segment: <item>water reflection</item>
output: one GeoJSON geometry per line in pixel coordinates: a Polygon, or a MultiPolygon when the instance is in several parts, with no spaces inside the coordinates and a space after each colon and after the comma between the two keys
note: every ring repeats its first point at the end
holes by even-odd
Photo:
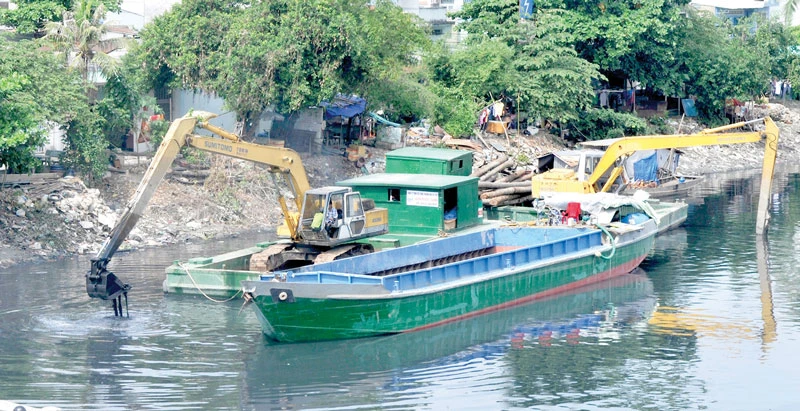
{"type": "Polygon", "coordinates": [[[769,253],[766,239],[762,236],[756,237],[757,257],[757,264],[760,284],[761,296],[761,312],[763,324],[762,336],[762,351],[766,354],[770,344],[776,340],[777,336],[777,327],[773,307],[772,287],[769,272],[769,253]]]}

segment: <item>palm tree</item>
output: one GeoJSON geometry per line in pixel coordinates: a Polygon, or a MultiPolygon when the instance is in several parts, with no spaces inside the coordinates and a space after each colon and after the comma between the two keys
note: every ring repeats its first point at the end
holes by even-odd
{"type": "Polygon", "coordinates": [[[103,4],[95,0],[85,0],[74,3],[72,10],[64,13],[63,21],[46,23],[44,40],[51,45],[58,51],[64,53],[67,66],[79,70],[84,81],[87,93],[96,79],[93,75],[96,71],[95,66],[107,78],[116,73],[119,67],[119,60],[107,54],[127,45],[128,40],[124,38],[105,38],[108,28],[104,20],[107,10],[103,4]]]}
{"type": "Polygon", "coordinates": [[[796,0],[787,0],[784,5],[783,12],[786,26],[790,26],[795,12],[800,1],[796,0]]]}

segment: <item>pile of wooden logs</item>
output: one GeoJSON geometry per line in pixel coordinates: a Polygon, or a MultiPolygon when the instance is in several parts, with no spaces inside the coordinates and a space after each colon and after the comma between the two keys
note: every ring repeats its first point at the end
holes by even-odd
{"type": "Polygon", "coordinates": [[[520,205],[533,200],[531,193],[531,179],[533,172],[523,167],[518,167],[515,160],[502,153],[498,158],[488,162],[474,170],[470,175],[479,178],[479,185],[480,197],[484,206],[520,205]]]}

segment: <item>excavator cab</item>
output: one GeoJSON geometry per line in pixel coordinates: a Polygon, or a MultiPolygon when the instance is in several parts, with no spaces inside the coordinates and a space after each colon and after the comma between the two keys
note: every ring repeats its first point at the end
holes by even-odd
{"type": "Polygon", "coordinates": [[[352,192],[350,188],[340,187],[325,187],[308,190],[305,194],[298,227],[298,235],[303,243],[319,246],[325,246],[330,247],[357,239],[384,233],[388,231],[388,227],[385,210],[374,208],[374,202],[362,199],[359,193],[352,192]],[[370,221],[378,224],[367,224],[367,215],[372,217],[370,221]]]}

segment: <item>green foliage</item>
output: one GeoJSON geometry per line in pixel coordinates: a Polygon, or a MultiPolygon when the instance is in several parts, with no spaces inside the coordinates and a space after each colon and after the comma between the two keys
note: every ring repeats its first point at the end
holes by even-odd
{"type": "Polygon", "coordinates": [[[676,65],[675,54],[686,42],[681,33],[675,30],[683,19],[683,14],[690,0],[627,0],[598,2],[587,2],[579,0],[547,0],[536,3],[541,9],[556,8],[564,10],[563,16],[564,24],[569,30],[575,48],[579,56],[599,66],[604,74],[616,73],[654,87],[672,91],[681,85],[680,76],[673,70],[676,65]]]}
{"type": "Polygon", "coordinates": [[[114,145],[118,147],[122,145],[124,140],[130,131],[133,124],[135,114],[144,106],[151,102],[155,104],[154,98],[145,99],[141,94],[136,92],[131,86],[131,82],[127,81],[121,74],[109,78],[104,88],[103,99],[99,101],[96,107],[97,113],[101,115],[105,121],[103,124],[103,134],[107,136],[110,142],[114,145]]]}
{"type": "Polygon", "coordinates": [[[515,0],[477,0],[464,4],[460,12],[452,13],[452,17],[463,20],[458,27],[470,33],[467,42],[479,42],[486,38],[500,39],[506,42],[508,46],[513,46],[519,37],[517,31],[519,16],[519,2],[515,0]]]}
{"type": "Polygon", "coordinates": [[[393,80],[389,80],[372,83],[366,92],[370,97],[369,103],[373,110],[382,109],[384,113],[383,117],[396,122],[411,122],[430,115],[433,111],[434,102],[436,98],[421,80],[411,76],[407,76],[393,80]]]}
{"type": "MultiPolygon", "coordinates": [[[[0,25],[4,25],[14,27],[19,34],[30,34],[35,33],[43,29],[44,25],[48,22],[62,22],[63,12],[73,9],[74,0],[15,0],[14,2],[18,7],[14,10],[10,10],[0,9],[0,25]]],[[[107,10],[115,12],[120,11],[122,0],[102,0],[101,2],[107,10]]]]}
{"type": "Polygon", "coordinates": [[[503,42],[496,39],[482,38],[481,41],[472,42],[464,48],[451,53],[444,49],[437,50],[428,56],[429,87],[436,96],[436,100],[431,117],[434,123],[440,125],[450,134],[456,137],[471,136],[477,117],[477,113],[486,102],[505,93],[509,84],[514,84],[512,79],[516,72],[507,69],[513,62],[514,50],[503,42]]]}
{"type": "Polygon", "coordinates": [[[528,75],[521,75],[519,93],[530,111],[547,118],[563,122],[574,120],[590,107],[594,98],[593,81],[605,78],[598,72],[598,66],[580,58],[569,43],[569,27],[559,11],[539,12],[535,25],[525,25],[530,40],[523,48],[516,61],[517,70],[528,75]]]}
{"type": "Polygon", "coordinates": [[[168,130],[169,126],[169,122],[164,120],[150,121],[150,131],[151,143],[156,147],[160,146],[161,143],[168,130]]]}
{"type": "Polygon", "coordinates": [[[403,75],[402,68],[413,62],[413,53],[425,47],[426,38],[420,24],[389,1],[368,2],[361,0],[316,0],[301,2],[278,0],[255,2],[248,7],[240,7],[240,3],[200,0],[186,0],[152,22],[141,34],[143,44],[134,52],[138,66],[150,68],[145,80],[154,88],[166,82],[171,86],[198,89],[218,95],[248,124],[264,110],[273,107],[282,112],[292,112],[329,98],[338,92],[363,93],[376,90],[375,85],[383,81],[395,81],[403,75]]]}
{"type": "Polygon", "coordinates": [[[724,114],[724,103],[726,98],[735,98],[749,100],[767,91],[768,81],[771,76],[774,62],[769,56],[773,46],[755,38],[764,36],[758,32],[764,30],[773,30],[767,25],[761,26],[754,35],[740,27],[735,27],[712,16],[699,14],[690,10],[686,18],[686,25],[682,28],[686,36],[686,40],[677,57],[683,63],[679,71],[684,77],[685,93],[696,96],[696,105],[702,118],[710,124],[722,124],[726,122],[724,114]]]}
{"type": "Polygon", "coordinates": [[[470,33],[466,47],[456,52],[448,59],[440,57],[434,60],[432,67],[432,77],[450,87],[463,88],[462,92],[486,103],[502,95],[518,98],[517,105],[536,115],[559,121],[568,121],[578,118],[580,113],[591,105],[594,94],[591,81],[602,78],[597,66],[579,57],[572,44],[573,38],[566,13],[552,9],[541,9],[534,17],[534,22],[518,22],[518,2],[506,0],[478,0],[467,4],[456,16],[466,21],[459,26],[470,33]]]}
{"type": "Polygon", "coordinates": [[[477,119],[475,114],[481,107],[480,103],[475,102],[474,97],[466,93],[460,88],[451,88],[444,86],[435,84],[431,87],[437,98],[434,105],[434,112],[432,118],[433,124],[438,124],[448,133],[454,137],[458,137],[471,136],[477,119]]]}
{"type": "Polygon", "coordinates": [[[73,4],[73,8],[68,12],[64,12],[64,19],[59,22],[47,22],[44,42],[63,54],[68,67],[78,69],[85,83],[85,87],[89,90],[93,84],[89,77],[91,67],[96,65],[107,78],[116,74],[119,67],[119,61],[105,52],[126,47],[129,42],[123,38],[105,38],[107,27],[105,23],[106,7],[98,0],[79,0],[73,4]]]}
{"type": "Polygon", "coordinates": [[[452,79],[449,86],[457,86],[470,95],[488,100],[507,93],[509,89],[517,79],[517,73],[512,69],[515,54],[515,50],[500,39],[494,38],[483,38],[479,41],[472,42],[466,47],[456,51],[449,57],[450,75],[452,79]]]}
{"type": "Polygon", "coordinates": [[[650,124],[653,129],[653,132],[648,132],[648,134],[653,134],[666,135],[675,134],[676,132],[666,121],[666,117],[654,117],[649,119],[650,124]]]}
{"type": "Polygon", "coordinates": [[[12,72],[5,74],[0,73],[0,166],[4,166],[15,172],[26,172],[36,165],[33,155],[36,147],[44,141],[43,131],[39,127],[36,112],[36,101],[31,100],[30,95],[22,92],[26,87],[30,85],[30,81],[24,75],[12,72]]]}
{"type": "Polygon", "coordinates": [[[577,120],[570,124],[577,134],[588,140],[597,140],[627,136],[633,136],[647,133],[647,122],[629,113],[622,113],[607,109],[599,109],[593,108],[588,110],[577,120]]]}
{"type": "Polygon", "coordinates": [[[181,149],[181,153],[185,161],[190,164],[204,164],[208,161],[209,157],[207,153],[200,150],[194,149],[190,147],[184,147],[181,149]]]}
{"type": "Polygon", "coordinates": [[[67,122],[65,144],[66,142],[65,154],[61,160],[66,167],[74,169],[90,181],[98,179],[106,172],[109,160],[106,150],[108,143],[102,132],[102,120],[87,106],[75,111],[74,116],[67,122]]]}
{"type": "MultiPolygon", "coordinates": [[[[15,168],[26,171],[33,162],[32,154],[36,147],[43,142],[44,127],[54,125],[66,126],[83,118],[93,119],[80,79],[76,74],[66,71],[60,61],[54,57],[52,53],[40,50],[37,44],[30,41],[8,42],[0,38],[0,79],[4,79],[3,94],[0,98],[0,125],[2,139],[9,143],[8,137],[12,136],[12,142],[3,148],[3,161],[15,168]]],[[[79,131],[71,130],[72,140],[84,138],[79,131]]],[[[105,138],[99,137],[99,144],[105,147],[105,138]]],[[[77,163],[83,156],[78,155],[74,159],[77,163]]],[[[98,139],[95,134],[87,138],[98,139]]]]}

